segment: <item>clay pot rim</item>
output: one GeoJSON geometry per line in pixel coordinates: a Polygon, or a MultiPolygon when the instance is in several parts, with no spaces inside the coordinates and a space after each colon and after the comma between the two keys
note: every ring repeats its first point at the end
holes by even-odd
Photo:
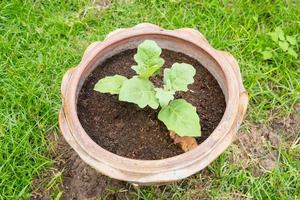
{"type": "Polygon", "coordinates": [[[230,64],[223,55],[223,56],[209,45],[204,42],[200,43],[192,40],[196,38],[191,37],[187,34],[183,34],[178,37],[178,32],[184,32],[188,31],[193,34],[199,34],[199,39],[201,39],[200,33],[192,29],[178,29],[174,31],[164,30],[157,27],[152,26],[140,28],[138,27],[123,30],[115,34],[110,36],[102,42],[94,45],[86,51],[78,67],[72,71],[72,74],[68,82],[68,89],[63,96],[64,100],[64,114],[69,127],[77,132],[72,132],[73,136],[82,149],[92,158],[113,168],[135,173],[158,173],[180,169],[192,164],[201,157],[207,156],[226,136],[230,132],[232,127],[236,125],[238,113],[239,97],[240,93],[239,88],[239,84],[234,70],[230,64]],[[81,76],[85,69],[88,65],[97,62],[96,58],[99,52],[107,50],[113,45],[121,41],[127,40],[142,35],[158,35],[173,38],[195,46],[202,49],[207,55],[217,63],[224,73],[228,92],[228,97],[224,114],[219,124],[209,137],[195,149],[191,151],[172,157],[160,160],[140,160],[123,157],[108,151],[97,144],[90,138],[83,128],[78,118],[76,99],[77,94],[76,90],[80,82],[81,76]],[[211,143],[213,137],[218,139],[215,142],[211,143]],[[206,149],[205,153],[198,150],[206,149]]]}

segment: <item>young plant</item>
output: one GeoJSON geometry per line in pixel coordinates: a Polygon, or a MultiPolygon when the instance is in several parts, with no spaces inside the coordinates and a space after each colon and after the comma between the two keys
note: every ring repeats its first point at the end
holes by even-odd
{"type": "Polygon", "coordinates": [[[108,76],[98,81],[94,88],[97,91],[102,93],[119,94],[119,100],[137,104],[141,108],[148,106],[156,110],[160,105],[161,109],[158,115],[158,119],[162,121],[171,132],[174,132],[181,137],[185,136],[196,137],[201,135],[200,120],[195,107],[183,99],[174,99],[175,92],[188,90],[188,85],[194,82],[193,78],[196,72],[193,66],[185,63],[174,63],[171,68],[164,69],[163,86],[162,88],[155,88],[153,84],[149,79],[152,76],[159,74],[162,66],[164,65],[164,60],[160,56],[162,50],[154,41],[146,40],[138,46],[137,53],[133,56],[137,64],[131,67],[136,73],[136,75],[129,79],[126,77],[120,75],[108,76]]]}
{"type": "Polygon", "coordinates": [[[292,56],[297,59],[298,57],[298,55],[296,51],[295,52],[295,48],[297,45],[297,38],[294,36],[285,35],[283,31],[280,27],[278,27],[272,32],[268,33],[274,44],[276,44],[277,47],[275,48],[268,47],[263,51],[261,52],[264,60],[268,60],[272,59],[273,55],[277,52],[278,47],[284,52],[285,52],[291,56],[292,56]]]}

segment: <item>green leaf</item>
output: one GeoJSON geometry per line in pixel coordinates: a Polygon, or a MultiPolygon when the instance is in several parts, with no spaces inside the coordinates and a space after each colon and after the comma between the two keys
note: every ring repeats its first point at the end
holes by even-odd
{"type": "Polygon", "coordinates": [[[278,41],[278,37],[279,37],[277,32],[272,32],[268,33],[268,34],[271,38],[273,41],[277,43],[278,41]]]}
{"type": "Polygon", "coordinates": [[[187,86],[195,81],[194,80],[193,78],[196,73],[196,71],[192,65],[184,63],[178,64],[180,63],[174,63],[170,69],[165,69],[164,72],[164,85],[167,90],[182,91],[186,91],[188,90],[187,86]]]}
{"type": "Polygon", "coordinates": [[[158,119],[162,121],[167,127],[169,130],[173,131],[180,136],[187,136],[196,137],[201,136],[200,121],[199,117],[197,114],[196,109],[194,106],[187,102],[183,99],[179,99],[173,101],[168,105],[162,108],[158,115],[158,119]]]}
{"type": "Polygon", "coordinates": [[[148,68],[143,68],[143,69],[139,66],[135,65],[135,66],[130,67],[137,72],[139,72],[139,77],[145,79],[147,79],[153,75],[157,75],[155,74],[159,73],[160,66],[156,65],[153,66],[148,68]],[[141,69],[143,70],[140,70],[141,69]]]}
{"type": "Polygon", "coordinates": [[[174,91],[170,91],[159,88],[155,88],[156,94],[156,98],[158,99],[159,103],[161,106],[162,107],[163,107],[169,104],[170,101],[174,99],[174,95],[175,93],[174,91]]]}
{"type": "Polygon", "coordinates": [[[146,40],[138,46],[137,54],[134,55],[134,59],[137,63],[137,66],[133,66],[132,69],[136,71],[137,74],[142,78],[148,78],[154,74],[158,72],[163,65],[164,64],[164,60],[160,57],[160,55],[162,51],[160,47],[158,46],[156,42],[150,40],[146,40]]]}
{"type": "Polygon", "coordinates": [[[284,32],[283,31],[280,27],[276,27],[275,30],[276,34],[277,33],[280,40],[285,40],[284,36],[284,32]]]}
{"type": "Polygon", "coordinates": [[[283,42],[279,41],[279,43],[278,43],[280,48],[284,51],[287,51],[289,46],[289,44],[285,41],[283,42]]]}
{"type": "Polygon", "coordinates": [[[158,101],[155,96],[156,92],[155,92],[153,84],[149,80],[143,79],[140,78],[136,76],[124,82],[121,88],[119,96],[119,100],[133,103],[137,104],[140,108],[145,108],[148,104],[151,108],[155,109],[158,108],[159,104],[158,101]]]}
{"type": "Polygon", "coordinates": [[[271,51],[265,51],[261,52],[263,56],[263,60],[267,60],[272,58],[273,55],[271,51]]]}
{"type": "Polygon", "coordinates": [[[119,94],[121,88],[124,81],[129,80],[125,77],[120,75],[116,75],[112,76],[108,76],[104,78],[99,80],[94,87],[94,91],[95,90],[102,93],[119,94]]]}
{"type": "Polygon", "coordinates": [[[287,41],[292,45],[296,45],[297,44],[296,37],[292,36],[286,36],[287,41]]]}
{"type": "Polygon", "coordinates": [[[298,55],[295,50],[291,47],[289,47],[288,50],[288,54],[296,58],[298,58],[298,55]]]}

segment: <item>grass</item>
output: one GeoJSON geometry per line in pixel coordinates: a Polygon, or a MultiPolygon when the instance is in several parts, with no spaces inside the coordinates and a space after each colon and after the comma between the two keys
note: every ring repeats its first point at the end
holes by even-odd
{"type": "MultiPolygon", "coordinates": [[[[250,95],[250,106],[247,116],[251,121],[265,123],[269,121],[269,111],[276,109],[280,116],[284,116],[293,111],[293,105],[300,100],[300,61],[283,52],[279,52],[270,61],[263,61],[260,51],[267,47],[276,48],[267,33],[280,26],[286,34],[296,36],[299,42],[300,22],[300,1],[215,1],[182,1],[178,0],[160,1],[129,1],[115,1],[106,9],[101,9],[95,2],[81,0],[59,1],[2,0],[0,4],[0,139],[0,199],[28,199],[31,191],[31,182],[36,175],[53,163],[47,156],[47,148],[46,135],[58,129],[57,114],[61,106],[60,95],[60,85],[63,74],[69,68],[78,64],[85,48],[93,41],[102,40],[108,32],[120,27],[129,27],[141,22],[151,22],[169,29],[188,27],[199,29],[215,48],[231,52],[239,61],[245,85],[250,95]]],[[[294,150],[287,147],[280,150],[280,163],[276,169],[261,177],[255,177],[247,171],[236,168],[227,160],[229,153],[235,153],[228,150],[208,168],[214,178],[205,192],[212,198],[226,197],[230,194],[238,193],[254,199],[300,199],[299,162],[299,144],[294,150]]],[[[189,199],[187,195],[193,191],[192,178],[187,184],[168,186],[158,197],[153,186],[140,190],[135,194],[141,199],[168,199],[171,193],[175,199],[189,199]]],[[[299,53],[299,43],[295,50],[299,53]]],[[[197,182],[202,180],[199,176],[197,182]]]]}

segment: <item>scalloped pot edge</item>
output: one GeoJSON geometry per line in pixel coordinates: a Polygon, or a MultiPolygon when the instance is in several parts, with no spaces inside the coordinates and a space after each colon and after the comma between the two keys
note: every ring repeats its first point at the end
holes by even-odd
{"type": "Polygon", "coordinates": [[[152,24],[144,23],[130,28],[118,29],[108,34],[104,41],[92,43],[86,50],[78,66],[70,69],[65,73],[61,86],[63,105],[59,115],[59,123],[62,133],[66,140],[70,145],[86,163],[100,172],[112,178],[122,180],[141,185],[162,184],[179,180],[196,173],[207,166],[221,154],[233,141],[245,114],[248,103],[248,96],[243,84],[238,64],[234,57],[229,53],[216,50],[212,48],[202,34],[195,29],[185,28],[174,30],[166,30],[152,24]],[[76,103],[78,94],[85,79],[99,63],[104,61],[105,59],[126,49],[134,48],[145,39],[155,40],[162,48],[184,53],[198,60],[204,67],[208,69],[218,82],[225,96],[226,102],[226,110],[218,126],[208,138],[196,148],[187,152],[170,158],[159,160],[138,160],[122,157],[112,153],[102,148],[93,141],[84,130],[79,121],[77,114],[76,103]]]}

